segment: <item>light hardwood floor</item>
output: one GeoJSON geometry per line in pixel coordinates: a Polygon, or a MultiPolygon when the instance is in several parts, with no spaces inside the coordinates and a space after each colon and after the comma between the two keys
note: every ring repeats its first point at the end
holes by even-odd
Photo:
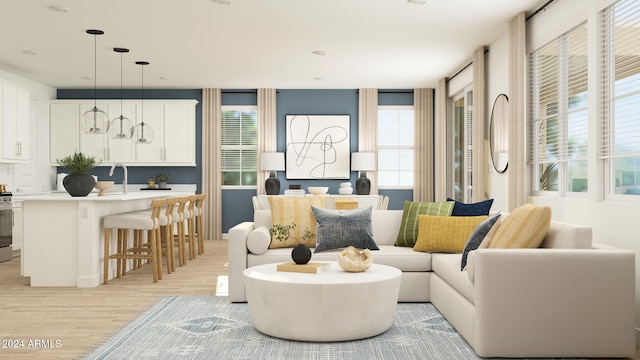
{"type": "Polygon", "coordinates": [[[205,253],[168,275],[163,272],[163,279],[154,285],[149,265],[145,265],[142,269],[128,272],[126,276],[95,288],[82,289],[65,287],[29,287],[29,279],[20,276],[20,262],[18,257],[0,264],[0,345],[0,359],[77,359],[111,336],[162,297],[173,295],[215,295],[218,275],[227,275],[227,240],[210,240],[205,242],[205,253]],[[22,348],[10,349],[4,347],[10,339],[25,341],[22,348]],[[47,343],[54,348],[42,348],[47,343]]]}
{"type": "MultiPolygon", "coordinates": [[[[163,274],[163,280],[153,284],[149,266],[129,273],[123,278],[111,280],[108,285],[87,289],[60,287],[29,287],[29,280],[20,276],[20,263],[18,258],[0,264],[0,341],[12,340],[24,340],[24,347],[15,349],[0,348],[0,359],[69,359],[78,358],[107,339],[162,297],[173,295],[215,295],[217,276],[227,274],[227,242],[223,240],[210,240],[205,243],[205,253],[170,275],[163,274]],[[47,342],[55,348],[29,347],[29,340],[34,346],[36,341],[47,342]]],[[[640,360],[640,347],[633,359],[640,360]]]]}

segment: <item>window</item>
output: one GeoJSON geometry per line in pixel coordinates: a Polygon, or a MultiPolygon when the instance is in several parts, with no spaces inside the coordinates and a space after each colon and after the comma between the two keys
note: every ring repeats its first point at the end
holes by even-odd
{"type": "Polygon", "coordinates": [[[640,55],[640,46],[638,42],[640,34],[640,6],[637,1],[623,0],[603,10],[602,32],[603,46],[603,81],[602,146],[599,157],[605,161],[607,194],[640,195],[640,55]]]}
{"type": "Polygon", "coordinates": [[[452,151],[449,152],[449,169],[452,181],[448,192],[454,200],[462,202],[470,202],[472,198],[473,184],[472,180],[473,164],[473,138],[472,134],[473,122],[473,91],[468,88],[452,98],[453,114],[453,120],[448,130],[452,139],[452,151]]]}
{"type": "Polygon", "coordinates": [[[222,158],[221,162],[222,172],[222,186],[255,186],[257,182],[257,107],[239,107],[223,106],[221,110],[221,116],[222,120],[221,129],[221,148],[222,158]]]}
{"type": "Polygon", "coordinates": [[[412,106],[379,106],[378,117],[378,188],[413,188],[414,149],[414,111],[412,106]]]}
{"type": "Polygon", "coordinates": [[[585,23],[549,43],[531,54],[529,58],[530,87],[529,110],[529,125],[530,139],[529,162],[533,164],[534,190],[558,192],[562,194],[569,192],[578,193],[587,191],[588,149],[587,128],[588,124],[587,103],[588,99],[587,84],[588,80],[587,65],[587,27],[585,23]]]}

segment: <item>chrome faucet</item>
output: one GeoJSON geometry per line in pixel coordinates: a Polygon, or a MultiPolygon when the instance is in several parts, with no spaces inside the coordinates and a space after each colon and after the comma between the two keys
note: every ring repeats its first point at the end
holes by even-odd
{"type": "Polygon", "coordinates": [[[120,163],[116,163],[114,164],[113,164],[109,172],[109,176],[113,176],[113,174],[115,167],[120,166],[122,167],[124,171],[123,188],[123,194],[125,194],[126,195],[128,191],[127,188],[127,184],[128,172],[127,168],[124,164],[120,163]]]}

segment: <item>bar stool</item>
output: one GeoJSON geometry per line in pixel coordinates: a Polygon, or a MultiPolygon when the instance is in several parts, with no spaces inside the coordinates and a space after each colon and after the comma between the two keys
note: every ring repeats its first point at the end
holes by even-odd
{"type": "MultiPolygon", "coordinates": [[[[178,199],[177,197],[171,197],[166,199],[164,207],[159,216],[159,225],[157,238],[159,242],[161,251],[166,254],[167,262],[167,274],[171,274],[175,269],[175,265],[173,239],[173,216],[175,204],[177,203],[178,199]]],[[[150,216],[153,210],[154,209],[147,209],[145,210],[137,211],[132,213],[150,216]]]]}
{"type": "MultiPolygon", "coordinates": [[[[196,245],[195,222],[195,204],[197,200],[198,196],[196,195],[190,195],[189,198],[189,202],[183,214],[185,220],[187,224],[187,231],[189,247],[189,260],[192,260],[196,258],[196,251],[195,249],[196,245]]],[[[198,248],[198,253],[200,253],[199,250],[198,248]]]]}
{"type": "Polygon", "coordinates": [[[172,216],[172,221],[176,226],[176,230],[174,233],[174,247],[178,247],[179,260],[178,265],[181,266],[186,265],[186,253],[185,246],[186,248],[185,233],[184,213],[189,200],[189,196],[186,196],[177,198],[177,202],[172,216]]]}
{"type": "Polygon", "coordinates": [[[153,277],[154,283],[162,279],[161,268],[162,263],[160,245],[158,237],[159,223],[159,216],[166,201],[165,198],[151,201],[151,206],[152,210],[150,215],[131,213],[124,213],[108,215],[103,218],[104,238],[104,264],[103,283],[108,284],[109,259],[117,259],[117,276],[118,278],[125,273],[126,269],[125,259],[145,259],[152,263],[153,277]],[[118,229],[118,236],[116,253],[110,254],[111,233],[111,229],[118,229]],[[130,229],[134,231],[134,246],[129,248],[127,235],[130,229]],[[142,233],[146,230],[148,234],[148,246],[142,246],[142,233]]]}
{"type": "Polygon", "coordinates": [[[194,217],[195,217],[197,231],[195,233],[196,237],[196,241],[198,245],[198,254],[204,254],[204,223],[202,219],[203,209],[203,204],[207,194],[196,194],[196,205],[194,209],[195,213],[194,217]]]}

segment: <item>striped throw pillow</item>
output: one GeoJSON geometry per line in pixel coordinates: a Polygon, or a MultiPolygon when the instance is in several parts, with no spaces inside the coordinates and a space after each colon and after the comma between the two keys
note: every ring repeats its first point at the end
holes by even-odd
{"type": "Polygon", "coordinates": [[[296,226],[289,232],[290,237],[282,241],[276,238],[276,235],[272,236],[269,248],[293,247],[302,244],[312,247],[316,247],[316,221],[311,210],[311,205],[319,207],[324,207],[324,197],[320,196],[308,197],[293,197],[271,196],[269,200],[272,218],[272,225],[280,225],[284,226],[294,224],[296,226]],[[307,230],[314,236],[309,239],[302,239],[307,230]]]}
{"type": "Polygon", "coordinates": [[[450,216],[452,212],[455,203],[453,201],[441,202],[415,202],[405,201],[400,229],[394,246],[413,247],[417,241],[419,226],[418,219],[418,215],[450,216]]]}
{"type": "Polygon", "coordinates": [[[528,203],[513,210],[502,222],[500,226],[496,231],[489,244],[488,248],[538,248],[544,239],[550,226],[551,218],[551,208],[547,206],[538,206],[528,203]]]}

